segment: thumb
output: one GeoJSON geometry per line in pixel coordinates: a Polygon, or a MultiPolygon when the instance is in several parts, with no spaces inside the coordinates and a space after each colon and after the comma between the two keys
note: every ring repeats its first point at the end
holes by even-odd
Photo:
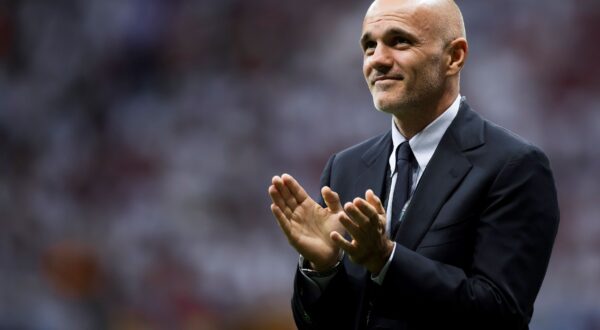
{"type": "Polygon", "coordinates": [[[376,209],[377,213],[381,214],[385,214],[385,210],[382,204],[380,199],[374,193],[370,188],[366,193],[365,196],[367,201],[376,209]]]}
{"type": "Polygon", "coordinates": [[[336,213],[342,211],[343,209],[340,202],[339,195],[328,187],[326,186],[321,189],[321,193],[324,201],[328,208],[334,213],[336,213]]]}

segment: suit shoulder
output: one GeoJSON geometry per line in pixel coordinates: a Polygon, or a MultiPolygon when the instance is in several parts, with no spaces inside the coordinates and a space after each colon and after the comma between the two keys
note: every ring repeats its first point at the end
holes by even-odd
{"type": "Polygon", "coordinates": [[[539,147],[512,131],[488,120],[484,119],[486,143],[493,149],[498,151],[498,154],[511,159],[520,158],[530,156],[532,156],[536,158],[547,159],[546,155],[539,147]]]}

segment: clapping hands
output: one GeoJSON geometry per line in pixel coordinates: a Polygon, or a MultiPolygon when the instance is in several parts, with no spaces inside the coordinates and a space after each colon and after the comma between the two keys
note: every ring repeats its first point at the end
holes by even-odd
{"type": "Polygon", "coordinates": [[[363,265],[373,274],[377,274],[386,262],[393,249],[393,244],[387,237],[385,230],[385,211],[379,199],[371,190],[366,191],[365,198],[356,198],[342,207],[338,194],[333,191],[328,187],[323,187],[321,193],[326,205],[325,209],[313,200],[292,176],[285,174],[280,177],[275,175],[268,190],[272,201],[271,210],[290,244],[311,263],[312,267],[318,271],[325,271],[334,266],[338,260],[340,249],[345,251],[353,262],[363,265]],[[346,231],[350,234],[352,239],[347,241],[343,235],[346,231]]]}

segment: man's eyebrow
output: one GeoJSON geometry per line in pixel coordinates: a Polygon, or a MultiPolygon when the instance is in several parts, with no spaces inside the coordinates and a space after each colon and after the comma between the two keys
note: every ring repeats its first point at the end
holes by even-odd
{"type": "MultiPolygon", "coordinates": [[[[383,34],[386,35],[391,35],[400,36],[404,37],[408,39],[415,40],[416,36],[413,34],[403,29],[395,27],[391,27],[391,28],[386,29],[383,34]]],[[[361,36],[360,40],[360,44],[363,45],[367,41],[371,39],[372,39],[372,35],[370,32],[366,32],[361,36]]]]}
{"type": "Polygon", "coordinates": [[[360,44],[363,45],[364,45],[367,40],[371,39],[371,33],[367,32],[363,34],[360,39],[360,44]]]}
{"type": "Polygon", "coordinates": [[[400,35],[404,37],[411,38],[413,39],[416,38],[414,35],[407,31],[403,29],[399,28],[391,28],[387,30],[386,29],[386,34],[396,35],[400,35]]]}

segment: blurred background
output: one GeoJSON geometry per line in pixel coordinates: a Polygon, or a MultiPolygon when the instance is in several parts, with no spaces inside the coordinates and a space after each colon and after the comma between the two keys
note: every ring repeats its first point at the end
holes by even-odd
{"type": "MultiPolygon", "coordinates": [[[[272,175],[291,172],[316,196],[320,172],[330,154],[390,128],[390,118],[375,111],[361,73],[360,28],[369,1],[185,0],[0,0],[0,329],[294,329],[289,304],[297,257],[270,214],[267,190],[272,175]]],[[[536,303],[531,329],[600,330],[600,199],[600,43],[600,2],[596,0],[511,0],[459,1],[465,16],[471,53],[462,77],[462,92],[477,111],[542,147],[550,157],[559,191],[562,220],[548,273],[536,303]]]]}

